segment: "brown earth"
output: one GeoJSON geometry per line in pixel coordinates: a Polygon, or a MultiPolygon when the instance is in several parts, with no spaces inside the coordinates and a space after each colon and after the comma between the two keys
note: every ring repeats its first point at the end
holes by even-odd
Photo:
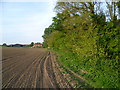
{"type": "Polygon", "coordinates": [[[72,84],[67,81],[69,80],[65,78],[64,74],[62,74],[58,64],[57,63],[55,59],[54,55],[50,54],[52,53],[46,50],[47,49],[37,48],[20,48],[4,47],[2,50],[2,88],[71,88],[73,87],[72,84]]]}

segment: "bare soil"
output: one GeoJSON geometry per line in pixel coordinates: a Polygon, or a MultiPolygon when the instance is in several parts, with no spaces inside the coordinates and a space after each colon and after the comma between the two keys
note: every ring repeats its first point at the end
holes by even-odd
{"type": "Polygon", "coordinates": [[[65,74],[62,74],[58,64],[57,65],[57,61],[55,59],[54,55],[51,54],[51,52],[46,50],[47,49],[37,48],[20,48],[4,47],[2,50],[2,88],[71,88],[73,87],[71,83],[70,84],[64,75],[65,74]]]}

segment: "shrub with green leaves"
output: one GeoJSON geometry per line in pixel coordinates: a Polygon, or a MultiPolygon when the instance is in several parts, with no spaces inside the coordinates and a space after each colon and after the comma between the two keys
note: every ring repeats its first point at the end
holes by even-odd
{"type": "Polygon", "coordinates": [[[52,20],[54,21],[50,27],[45,30],[44,41],[44,47],[48,47],[58,53],[58,58],[59,62],[63,64],[66,67],[70,69],[76,73],[83,76],[89,83],[92,87],[99,88],[119,88],[118,70],[120,69],[118,64],[118,60],[119,58],[118,53],[120,52],[118,48],[119,30],[120,26],[115,23],[119,21],[119,19],[117,20],[105,21],[105,15],[104,13],[94,14],[86,10],[84,10],[80,6],[85,5],[85,4],[90,6],[87,6],[92,8],[88,8],[90,9],[94,9],[90,5],[94,5],[91,3],[61,3],[57,5],[61,13],[58,13],[56,17],[52,20]],[[84,73],[80,72],[81,69],[87,71],[85,72],[89,72],[86,74],[82,74],[84,73]],[[80,14],[79,10],[81,10],[80,14]],[[63,8],[64,6],[64,9],[60,9],[63,8]],[[72,7],[73,9],[70,8],[72,7]]]}

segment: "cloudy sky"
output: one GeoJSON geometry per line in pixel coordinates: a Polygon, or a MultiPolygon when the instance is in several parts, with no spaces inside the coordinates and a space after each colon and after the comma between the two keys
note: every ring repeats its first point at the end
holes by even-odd
{"type": "Polygon", "coordinates": [[[55,3],[49,0],[44,2],[43,1],[39,2],[12,2],[2,2],[1,0],[0,5],[0,12],[3,12],[0,15],[0,27],[1,31],[0,33],[2,36],[2,42],[0,44],[4,43],[11,44],[17,43],[28,44],[32,42],[43,42],[42,36],[44,33],[45,28],[47,28],[52,22],[52,17],[56,16],[55,15],[55,12],[53,12],[53,9],[55,5],[55,3]]]}

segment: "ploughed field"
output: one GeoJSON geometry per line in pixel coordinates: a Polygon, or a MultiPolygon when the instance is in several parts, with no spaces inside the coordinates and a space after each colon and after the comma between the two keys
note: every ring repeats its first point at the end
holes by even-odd
{"type": "Polygon", "coordinates": [[[59,69],[59,67],[55,59],[55,56],[50,52],[45,49],[39,48],[19,48],[7,47],[3,47],[2,50],[2,88],[68,88],[72,87],[67,81],[62,74],[59,69]]]}

